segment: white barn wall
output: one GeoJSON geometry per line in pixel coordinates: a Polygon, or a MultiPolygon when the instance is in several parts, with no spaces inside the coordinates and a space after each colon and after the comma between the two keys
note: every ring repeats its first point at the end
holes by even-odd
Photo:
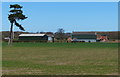
{"type": "Polygon", "coordinates": [[[77,39],[77,41],[81,41],[90,42],[88,41],[92,42],[96,42],[96,40],[94,39],[77,39]]]}

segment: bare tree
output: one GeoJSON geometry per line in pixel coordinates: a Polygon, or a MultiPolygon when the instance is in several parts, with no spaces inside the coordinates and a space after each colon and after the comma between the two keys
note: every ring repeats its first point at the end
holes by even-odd
{"type": "Polygon", "coordinates": [[[59,28],[57,32],[55,34],[55,38],[62,41],[63,40],[65,39],[65,32],[64,34],[65,30],[61,28],[59,28]]]}

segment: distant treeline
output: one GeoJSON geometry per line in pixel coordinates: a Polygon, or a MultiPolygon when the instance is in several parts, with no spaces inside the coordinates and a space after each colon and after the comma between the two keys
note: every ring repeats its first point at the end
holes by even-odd
{"type": "MultiPolygon", "coordinates": [[[[103,34],[104,34],[108,36],[109,40],[119,40],[120,38],[119,33],[120,35],[120,31],[114,31],[110,32],[98,32],[96,33],[103,34]]],[[[19,35],[22,34],[28,34],[32,32],[21,32],[17,31],[15,32],[14,33],[14,39],[18,39],[19,35]]],[[[1,32],[0,33],[0,38],[1,36],[3,40],[5,37],[9,37],[9,31],[3,31],[1,32]]],[[[51,34],[55,36],[56,33],[50,32],[38,32],[41,33],[51,34]]],[[[72,33],[64,33],[66,37],[66,38],[71,36],[72,33]]],[[[37,31],[36,33],[38,33],[37,31]]]]}

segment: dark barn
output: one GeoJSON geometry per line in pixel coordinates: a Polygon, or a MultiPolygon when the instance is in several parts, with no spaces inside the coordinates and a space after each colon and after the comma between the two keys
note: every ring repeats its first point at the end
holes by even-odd
{"type": "Polygon", "coordinates": [[[46,42],[48,41],[48,36],[44,34],[20,34],[19,37],[19,41],[33,41],[46,42]]]}
{"type": "Polygon", "coordinates": [[[90,42],[96,42],[97,38],[96,33],[92,33],[82,32],[74,32],[73,31],[72,36],[73,41],[77,41],[90,42]]]}

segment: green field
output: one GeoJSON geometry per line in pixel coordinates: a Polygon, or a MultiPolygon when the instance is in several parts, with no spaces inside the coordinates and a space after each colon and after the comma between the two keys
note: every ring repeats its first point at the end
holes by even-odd
{"type": "Polygon", "coordinates": [[[7,43],[3,43],[2,48],[3,48],[2,53],[3,75],[116,75],[118,72],[118,44],[116,43],[15,43],[11,46],[8,46],[7,43]]]}

